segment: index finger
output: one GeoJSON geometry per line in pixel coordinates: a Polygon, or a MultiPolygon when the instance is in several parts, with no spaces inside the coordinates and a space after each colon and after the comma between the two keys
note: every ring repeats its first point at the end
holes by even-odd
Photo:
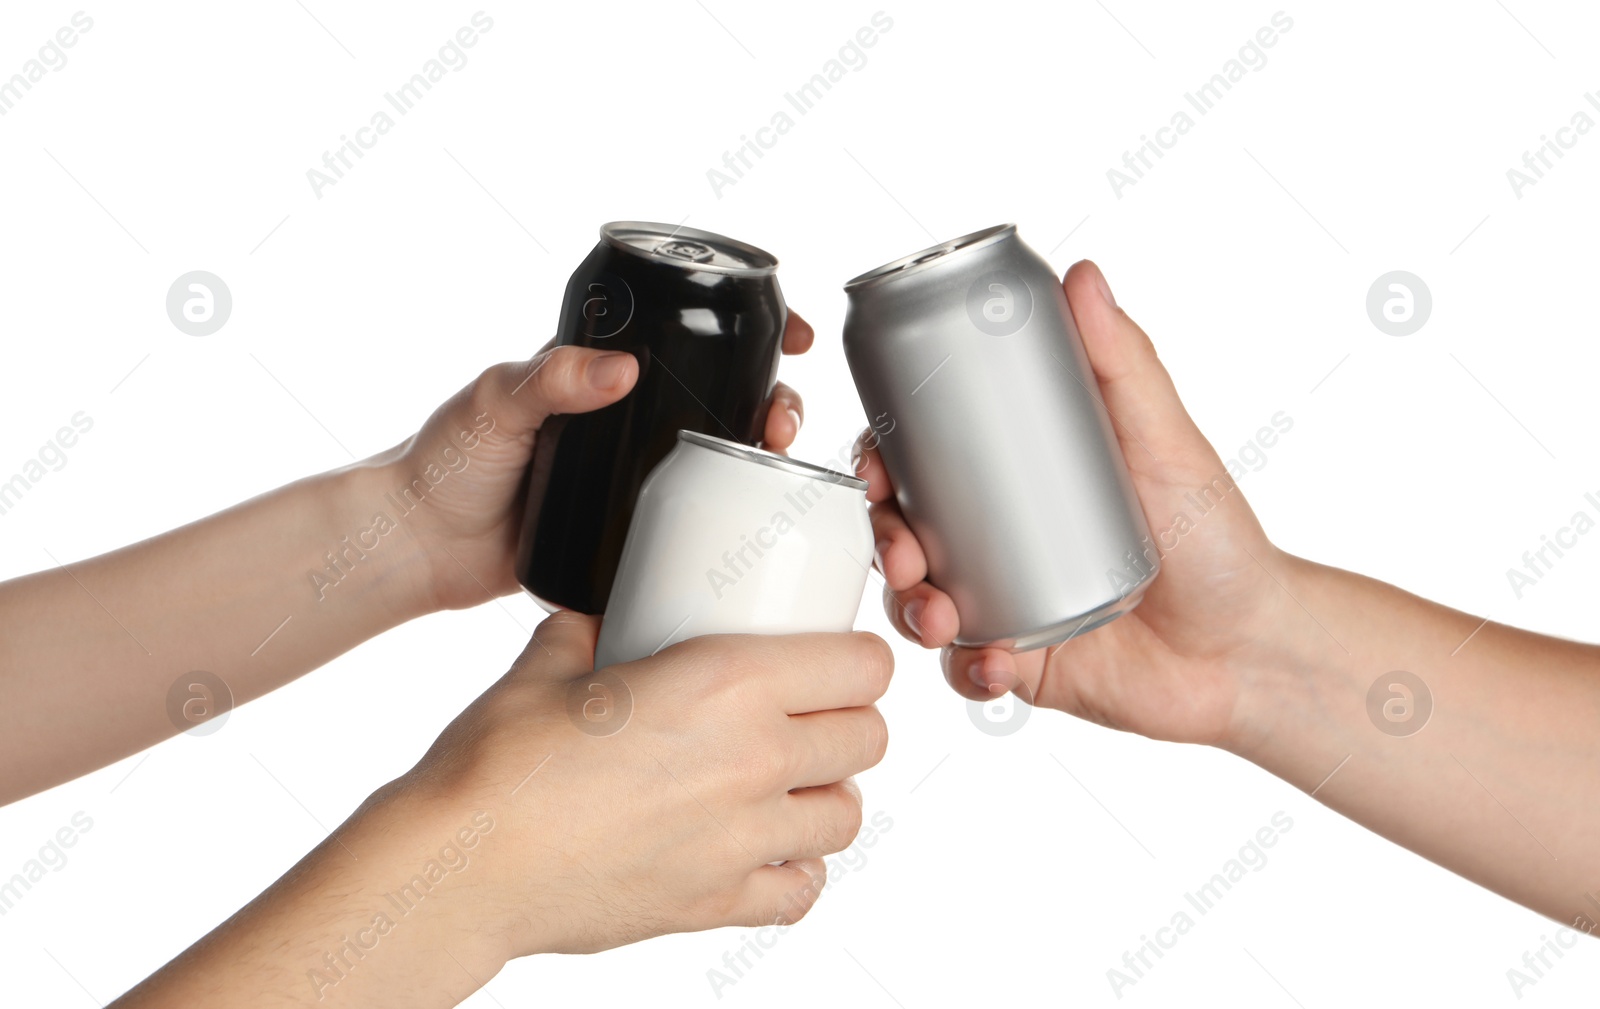
{"type": "Polygon", "coordinates": [[[794,715],[812,712],[872,705],[884,695],[891,679],[894,662],[892,650],[883,639],[869,632],[840,633],[791,636],[782,653],[792,661],[782,664],[785,674],[777,685],[779,699],[787,713],[794,715]]]}
{"type": "Polygon", "coordinates": [[[661,653],[676,652],[688,665],[708,668],[720,665],[740,676],[748,676],[765,697],[771,697],[787,715],[865,706],[875,703],[886,691],[893,669],[893,655],[884,639],[868,632],[780,634],[708,635],[682,641],[661,653]]]}
{"type": "Polygon", "coordinates": [[[791,310],[788,315],[782,339],[782,353],[794,355],[805,353],[814,344],[814,328],[800,316],[791,310]]]}

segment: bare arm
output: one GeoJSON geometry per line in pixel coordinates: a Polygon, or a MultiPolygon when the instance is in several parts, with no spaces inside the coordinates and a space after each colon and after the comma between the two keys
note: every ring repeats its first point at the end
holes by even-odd
{"type": "Polygon", "coordinates": [[[1600,920],[1600,723],[1600,648],[1488,623],[1369,578],[1287,557],[1275,571],[1306,609],[1285,612],[1281,662],[1249,672],[1252,689],[1241,698],[1239,725],[1229,747],[1358,822],[1439,864],[1563,923],[1593,934],[1600,920]]]}
{"type": "Polygon", "coordinates": [[[195,671],[211,672],[227,685],[236,704],[258,697],[425,609],[414,572],[422,568],[414,538],[389,536],[361,559],[353,549],[339,563],[348,573],[333,583],[326,553],[348,549],[342,539],[370,526],[374,510],[394,511],[383,499],[385,470],[365,464],[301,481],[192,524],[109,554],[0,583],[0,609],[7,631],[0,639],[0,670],[8,700],[0,734],[0,804],[40,791],[136,752],[210,716],[219,700],[189,686],[195,671]],[[168,707],[169,692],[178,699],[177,721],[168,707]]]}

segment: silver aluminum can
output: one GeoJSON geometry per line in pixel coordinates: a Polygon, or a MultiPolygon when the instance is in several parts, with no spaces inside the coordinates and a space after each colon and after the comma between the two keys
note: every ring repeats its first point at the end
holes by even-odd
{"type": "Polygon", "coordinates": [[[595,657],[595,669],[643,658],[686,638],[712,633],[794,633],[850,630],[858,612],[872,559],[873,541],[862,479],[745,445],[684,429],[672,451],[649,473],[639,495],[605,611],[595,657]]]}
{"type": "Polygon", "coordinates": [[[844,330],[845,354],[906,519],[928,556],[928,581],[951,596],[959,613],[961,647],[997,646],[1022,651],[1044,647],[1087,632],[1134,608],[1159,567],[1146,521],[1060,282],[1047,262],[1019,239],[1014,225],[1000,225],[918,252],[858,276],[845,286],[849,301],[844,330]]]}

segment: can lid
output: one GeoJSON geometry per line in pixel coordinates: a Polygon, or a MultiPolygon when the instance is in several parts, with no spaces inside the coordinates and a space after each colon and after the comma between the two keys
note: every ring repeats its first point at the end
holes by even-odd
{"type": "Polygon", "coordinates": [[[773,274],[778,264],[774,256],[754,246],[707,231],[658,223],[634,221],[615,221],[604,224],[600,230],[602,240],[617,249],[652,261],[693,270],[738,276],[758,277],[773,274]]]}
{"type": "Polygon", "coordinates": [[[868,486],[866,481],[857,477],[758,448],[689,430],[680,430],[677,437],[680,441],[812,479],[816,479],[858,490],[865,491],[868,486]]]}
{"type": "Polygon", "coordinates": [[[1013,224],[1000,224],[913,253],[861,274],[847,282],[844,289],[847,293],[865,287],[875,285],[900,276],[923,270],[955,253],[972,250],[996,243],[1014,235],[1017,227],[1013,224]]]}

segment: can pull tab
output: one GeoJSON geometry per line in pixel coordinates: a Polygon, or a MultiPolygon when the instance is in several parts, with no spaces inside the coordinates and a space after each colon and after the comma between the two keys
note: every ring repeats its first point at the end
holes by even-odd
{"type": "Polygon", "coordinates": [[[655,253],[695,263],[703,263],[711,260],[714,254],[712,249],[700,243],[681,239],[665,241],[656,247],[655,253]]]}

